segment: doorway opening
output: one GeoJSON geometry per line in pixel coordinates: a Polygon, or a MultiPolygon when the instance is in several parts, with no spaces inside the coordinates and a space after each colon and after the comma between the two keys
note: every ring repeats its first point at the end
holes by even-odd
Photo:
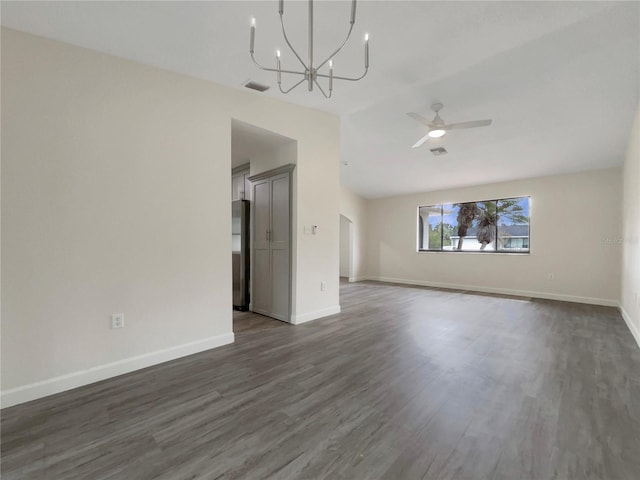
{"type": "Polygon", "coordinates": [[[353,222],[345,216],[341,214],[340,217],[340,281],[353,281],[353,222]]]}
{"type": "Polygon", "coordinates": [[[287,176],[286,184],[278,178],[269,183],[262,181],[261,176],[297,163],[297,144],[295,140],[247,123],[231,119],[231,168],[232,232],[233,332],[244,334],[274,328],[283,324],[269,317],[276,317],[288,321],[291,309],[292,271],[290,267],[292,250],[291,215],[290,206],[295,199],[295,175],[287,176]],[[265,239],[271,253],[274,258],[265,262],[264,247],[265,239]],[[272,188],[265,197],[264,184],[272,188]],[[265,198],[270,205],[265,214],[265,198]],[[285,196],[282,184],[287,187],[285,196]]]}

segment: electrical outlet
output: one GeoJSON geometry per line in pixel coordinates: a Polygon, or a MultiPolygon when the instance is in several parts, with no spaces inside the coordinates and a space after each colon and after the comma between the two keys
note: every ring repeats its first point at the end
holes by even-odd
{"type": "Polygon", "coordinates": [[[322,292],[323,291],[326,291],[326,283],[327,282],[323,281],[322,280],[320,288],[322,292]]]}
{"type": "Polygon", "coordinates": [[[114,329],[119,329],[124,328],[124,315],[125,314],[122,313],[118,314],[112,314],[111,317],[111,328],[114,329]]]}

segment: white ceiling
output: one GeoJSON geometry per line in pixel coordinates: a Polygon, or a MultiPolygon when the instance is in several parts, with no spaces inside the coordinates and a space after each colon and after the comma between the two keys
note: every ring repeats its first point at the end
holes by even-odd
{"type": "MultiPolygon", "coordinates": [[[[371,33],[371,70],[361,82],[335,82],[333,98],[327,101],[319,92],[308,93],[303,86],[285,97],[274,88],[264,93],[293,103],[329,111],[341,116],[341,183],[369,198],[621,165],[632,120],[640,98],[640,2],[495,2],[359,1],[356,27],[351,41],[335,60],[335,75],[356,75],[362,70],[362,38],[365,31],[371,33]],[[413,110],[431,118],[429,105],[437,100],[444,102],[443,118],[451,123],[492,117],[493,125],[482,129],[455,131],[414,151],[409,147],[425,133],[424,128],[404,114],[413,110]],[[450,154],[435,158],[428,149],[444,144],[450,154]]],[[[293,55],[287,51],[278,28],[277,0],[254,2],[1,2],[2,25],[239,88],[249,79],[275,86],[275,77],[254,67],[248,56],[249,18],[257,17],[256,54],[263,63],[272,63],[275,48],[283,50],[283,68],[295,67],[293,55]]],[[[339,44],[348,26],[350,2],[316,1],[316,58],[328,53],[339,44]]],[[[302,54],[306,53],[306,2],[286,2],[284,11],[290,38],[302,54]]]]}

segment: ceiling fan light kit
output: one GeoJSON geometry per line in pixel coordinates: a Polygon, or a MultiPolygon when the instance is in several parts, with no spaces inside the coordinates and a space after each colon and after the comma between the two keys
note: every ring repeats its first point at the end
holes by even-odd
{"type": "Polygon", "coordinates": [[[350,25],[348,32],[344,40],[335,51],[319,64],[314,65],[314,50],[313,41],[314,37],[313,0],[308,0],[308,53],[307,62],[304,61],[291,44],[286,33],[283,17],[284,13],[284,0],[279,0],[279,14],[283,37],[287,45],[301,65],[303,71],[283,69],[281,65],[281,50],[276,50],[276,68],[269,68],[262,65],[255,59],[254,52],[256,29],[256,19],[252,18],[250,33],[250,55],[253,62],[262,70],[275,72],[279,89],[285,95],[306,81],[308,91],[312,92],[315,84],[326,98],[331,98],[334,80],[358,81],[366,76],[369,66],[369,35],[365,33],[364,40],[364,73],[358,77],[353,78],[334,75],[333,58],[339,53],[349,40],[355,24],[356,12],[356,0],[352,0],[351,4],[350,25]],[[282,89],[282,74],[288,74],[302,76],[302,79],[287,89],[282,89]],[[327,94],[317,79],[327,79],[327,94]],[[328,74],[319,73],[320,69],[328,64],[328,74]]]}
{"type": "Polygon", "coordinates": [[[418,140],[411,148],[418,148],[431,138],[439,138],[445,135],[449,130],[473,128],[487,126],[491,125],[492,119],[465,122],[450,124],[445,124],[444,120],[439,116],[439,112],[443,107],[443,103],[433,103],[430,108],[435,112],[434,120],[430,121],[421,115],[413,112],[406,113],[408,116],[422,124],[428,127],[427,134],[418,140]]]}

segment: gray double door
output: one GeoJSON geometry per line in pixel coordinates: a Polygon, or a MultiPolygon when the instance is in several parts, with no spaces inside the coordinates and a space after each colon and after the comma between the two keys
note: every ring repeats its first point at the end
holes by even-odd
{"type": "Polygon", "coordinates": [[[253,206],[252,213],[252,244],[251,307],[254,312],[269,316],[290,323],[291,259],[290,243],[291,239],[291,184],[290,173],[293,166],[287,169],[280,169],[251,177],[252,199],[253,206]]]}

